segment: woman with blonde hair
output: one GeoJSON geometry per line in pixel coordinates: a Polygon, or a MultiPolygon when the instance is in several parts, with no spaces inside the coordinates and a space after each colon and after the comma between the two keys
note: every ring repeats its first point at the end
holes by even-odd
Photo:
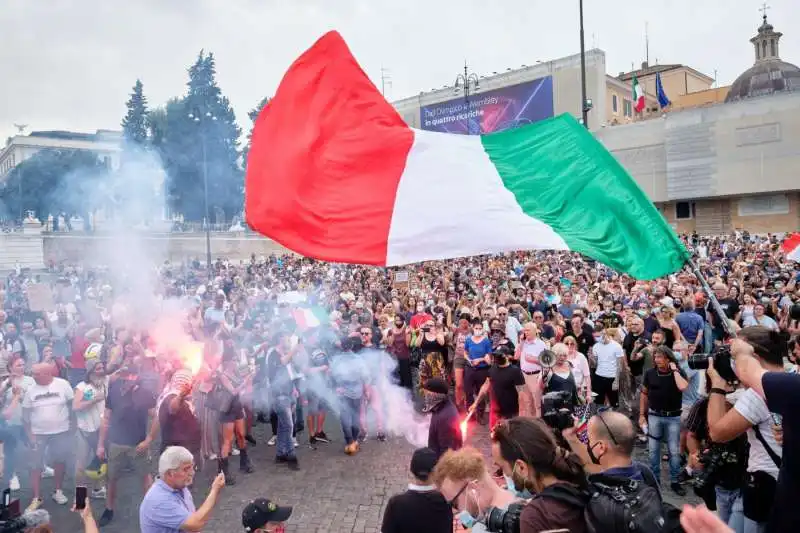
{"type": "Polygon", "coordinates": [[[568,348],[567,359],[572,364],[572,372],[575,379],[578,392],[578,398],[580,403],[588,404],[592,402],[591,373],[588,361],[585,355],[579,352],[577,342],[574,336],[569,335],[564,338],[563,344],[568,348]]]}
{"type": "Polygon", "coordinates": [[[449,450],[440,458],[434,469],[432,477],[440,492],[449,503],[462,525],[474,533],[487,531],[479,520],[483,519],[487,510],[492,507],[506,508],[517,499],[516,493],[501,488],[493,478],[481,453],[476,449],[468,447],[455,451],[449,450]]]}

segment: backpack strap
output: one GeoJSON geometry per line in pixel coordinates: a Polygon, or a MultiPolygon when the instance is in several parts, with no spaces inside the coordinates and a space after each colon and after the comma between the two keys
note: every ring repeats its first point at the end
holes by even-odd
{"type": "Polygon", "coordinates": [[[775,452],[769,445],[764,438],[757,424],[752,427],[756,436],[756,437],[762,445],[767,453],[778,468],[780,469],[782,464],[782,458],[775,453],[775,452]]]}

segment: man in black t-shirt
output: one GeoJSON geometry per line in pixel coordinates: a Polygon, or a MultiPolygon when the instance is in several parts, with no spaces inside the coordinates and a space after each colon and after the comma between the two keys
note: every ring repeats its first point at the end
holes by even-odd
{"type": "Polygon", "coordinates": [[[411,473],[409,486],[406,492],[392,496],[387,504],[382,521],[381,533],[416,533],[420,532],[435,533],[451,533],[453,526],[453,517],[450,505],[429,480],[438,458],[436,452],[428,448],[416,449],[412,457],[410,468],[411,473]]]}
{"type": "Polygon", "coordinates": [[[661,456],[661,443],[666,442],[668,448],[671,485],[672,490],[681,497],[686,493],[679,481],[681,468],[680,459],[680,445],[682,394],[690,384],[678,366],[675,356],[667,346],[659,346],[654,351],[653,357],[655,366],[644,373],[640,402],[639,426],[648,429],[644,432],[649,436],[648,443],[651,469],[656,478],[660,480],[661,456]]]}
{"type": "Polygon", "coordinates": [[[635,422],[639,419],[639,413],[640,391],[642,383],[647,353],[647,348],[650,344],[650,335],[645,331],[644,322],[640,317],[634,316],[629,323],[629,330],[623,341],[622,345],[631,375],[633,381],[631,389],[634,393],[634,397],[631,403],[631,414],[635,422]]]}
{"type": "Polygon", "coordinates": [[[490,368],[488,378],[483,385],[470,409],[474,410],[488,393],[491,399],[490,418],[490,427],[494,427],[500,420],[516,417],[519,413],[519,396],[525,391],[525,380],[520,368],[510,363],[509,359],[514,350],[506,345],[499,345],[493,353],[493,363],[490,368]]]}

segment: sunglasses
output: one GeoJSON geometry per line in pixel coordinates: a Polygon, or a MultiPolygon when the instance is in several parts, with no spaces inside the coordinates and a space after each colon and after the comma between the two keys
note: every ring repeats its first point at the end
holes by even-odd
{"type": "Polygon", "coordinates": [[[465,491],[469,484],[470,483],[465,483],[463,486],[457,493],[448,503],[449,506],[454,510],[458,510],[458,508],[457,501],[460,497],[465,491]]]}

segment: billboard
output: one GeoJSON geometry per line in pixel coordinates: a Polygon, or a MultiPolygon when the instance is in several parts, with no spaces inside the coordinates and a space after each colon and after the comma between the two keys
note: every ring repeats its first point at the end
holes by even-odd
{"type": "Polygon", "coordinates": [[[471,94],[467,101],[463,96],[446,102],[421,107],[421,128],[429,131],[465,134],[480,134],[496,132],[536,122],[554,116],[552,75],[535,80],[493,90],[471,94]]]}

